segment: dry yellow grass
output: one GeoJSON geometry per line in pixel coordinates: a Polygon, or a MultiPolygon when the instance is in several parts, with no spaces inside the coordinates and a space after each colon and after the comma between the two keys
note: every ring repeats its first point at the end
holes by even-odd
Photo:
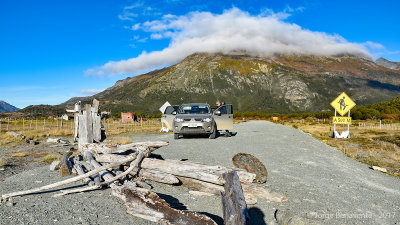
{"type": "MultiPolygon", "coordinates": [[[[371,166],[378,166],[388,168],[388,169],[392,175],[400,177],[400,130],[386,129],[373,129],[354,126],[350,126],[350,131],[351,139],[336,139],[332,138],[333,129],[333,125],[326,123],[319,123],[311,122],[299,123],[295,122],[281,121],[282,124],[296,128],[308,133],[334,147],[338,148],[348,156],[371,166]]],[[[347,126],[338,125],[336,129],[340,131],[347,130],[347,126]]]]}
{"type": "Polygon", "coordinates": [[[110,137],[109,142],[114,143],[112,144],[117,144],[121,145],[128,144],[132,142],[132,138],[125,136],[113,136],[115,137],[110,137]]]}
{"type": "Polygon", "coordinates": [[[8,163],[8,159],[5,157],[1,157],[0,160],[0,168],[4,168],[8,163]]]}
{"type": "MultiPolygon", "coordinates": [[[[36,141],[40,141],[44,140],[48,138],[48,136],[72,136],[73,132],[72,130],[68,129],[55,129],[53,130],[22,130],[16,131],[16,132],[25,136],[26,138],[24,139],[31,139],[36,141]]],[[[15,137],[11,134],[7,134],[7,132],[5,131],[1,131],[0,134],[0,146],[15,146],[19,144],[24,144],[26,140],[21,140],[21,138],[19,137],[15,137]]]]}
{"type": "Polygon", "coordinates": [[[57,153],[49,153],[47,154],[41,159],[43,163],[44,162],[49,164],[52,163],[54,161],[61,160],[61,155],[57,153]]]}
{"type": "Polygon", "coordinates": [[[14,153],[10,156],[13,157],[25,157],[29,155],[27,152],[17,152],[15,153],[14,153]]]}

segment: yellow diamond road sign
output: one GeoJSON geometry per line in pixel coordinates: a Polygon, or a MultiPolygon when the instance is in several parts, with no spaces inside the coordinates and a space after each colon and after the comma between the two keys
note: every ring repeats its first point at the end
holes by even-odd
{"type": "Polygon", "coordinates": [[[338,96],[335,100],[331,102],[331,106],[342,116],[345,114],[356,105],[347,94],[343,92],[343,93],[338,96]]]}

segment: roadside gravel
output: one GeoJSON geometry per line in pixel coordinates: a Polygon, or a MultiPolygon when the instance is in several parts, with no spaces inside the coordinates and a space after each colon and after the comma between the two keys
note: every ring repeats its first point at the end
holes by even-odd
{"type": "MultiPolygon", "coordinates": [[[[214,140],[200,137],[174,140],[172,134],[131,136],[133,140],[167,140],[171,144],[154,152],[165,158],[191,161],[232,167],[231,159],[235,153],[244,152],[252,154],[261,160],[267,167],[269,174],[266,186],[275,191],[287,194],[288,202],[274,203],[259,199],[257,205],[249,206],[250,224],[274,224],[276,210],[288,212],[296,218],[307,223],[326,224],[400,224],[400,179],[369,169],[367,165],[358,162],[346,156],[340,151],[296,129],[263,121],[252,121],[235,125],[236,137],[220,137],[214,140]]],[[[0,224],[155,224],[132,216],[126,213],[126,208],[118,198],[111,196],[111,190],[104,190],[52,198],[53,193],[15,197],[13,206],[0,205],[0,224]]],[[[191,196],[186,188],[152,183],[155,192],[176,208],[204,212],[222,225],[222,211],[219,197],[191,196]]],[[[0,185],[1,193],[31,188],[61,180],[55,172],[50,172],[47,166],[25,171],[7,178],[0,185]]],[[[70,186],[82,185],[77,183],[70,186]]]]}

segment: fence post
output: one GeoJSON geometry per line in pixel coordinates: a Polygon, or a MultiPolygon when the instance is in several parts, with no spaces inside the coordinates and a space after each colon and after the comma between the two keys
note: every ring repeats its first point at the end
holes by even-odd
{"type": "Polygon", "coordinates": [[[141,116],[141,127],[143,127],[143,118],[141,116]]]}
{"type": "Polygon", "coordinates": [[[24,129],[24,117],[23,119],[23,131],[24,129]]]}
{"type": "Polygon", "coordinates": [[[32,129],[32,125],[33,121],[31,118],[30,129],[31,130],[32,129]]]}
{"type": "Polygon", "coordinates": [[[9,130],[9,121],[10,119],[8,117],[7,130],[8,132],[9,130]]]}
{"type": "Polygon", "coordinates": [[[15,123],[14,127],[15,129],[13,130],[16,130],[16,126],[17,120],[15,117],[15,123]]]}
{"type": "Polygon", "coordinates": [[[36,130],[38,130],[38,119],[36,117],[36,130]]]}
{"type": "Polygon", "coordinates": [[[382,124],[380,119],[380,129],[382,129],[382,124]]]}
{"type": "Polygon", "coordinates": [[[63,119],[61,119],[61,129],[63,129],[63,119]]]}
{"type": "Polygon", "coordinates": [[[45,128],[45,120],[44,118],[43,131],[45,128]]]}

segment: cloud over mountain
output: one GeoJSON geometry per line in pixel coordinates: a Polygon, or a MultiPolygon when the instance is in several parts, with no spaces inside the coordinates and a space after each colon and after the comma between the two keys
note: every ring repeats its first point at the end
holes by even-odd
{"type": "Polygon", "coordinates": [[[347,54],[365,57],[371,57],[368,48],[381,48],[379,44],[370,42],[360,43],[352,43],[338,35],[332,35],[322,32],[307,30],[295,24],[284,21],[285,17],[276,16],[276,14],[268,14],[252,15],[237,8],[233,8],[220,14],[213,14],[209,12],[191,12],[183,16],[165,15],[160,20],[154,20],[133,24],[134,30],[141,30],[149,33],[149,37],[154,40],[163,39],[170,39],[169,46],[159,51],[143,52],[137,57],[119,61],[111,61],[101,66],[87,70],[85,74],[100,76],[122,74],[137,74],[176,63],[195,52],[207,52],[214,53],[218,52],[227,53],[234,51],[244,51],[251,56],[272,56],[276,54],[314,54],[330,56],[347,54]]]}

